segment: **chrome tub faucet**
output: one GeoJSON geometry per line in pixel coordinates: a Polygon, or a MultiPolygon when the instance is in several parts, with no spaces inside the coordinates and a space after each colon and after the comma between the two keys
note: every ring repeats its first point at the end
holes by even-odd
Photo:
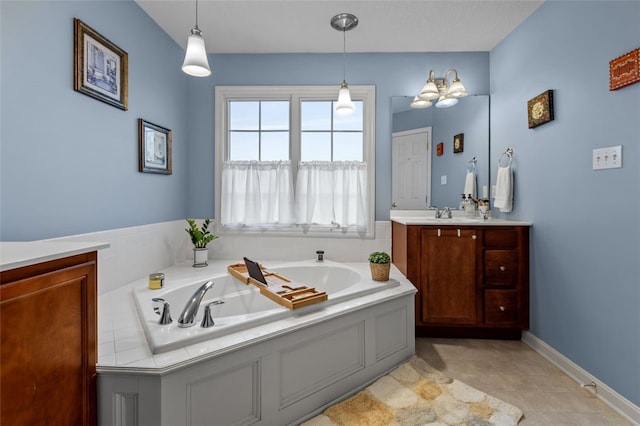
{"type": "Polygon", "coordinates": [[[195,325],[196,321],[196,317],[201,302],[205,294],[214,284],[214,280],[210,280],[205,282],[201,287],[197,289],[186,304],[178,320],[178,327],[182,328],[186,328],[195,325]]]}

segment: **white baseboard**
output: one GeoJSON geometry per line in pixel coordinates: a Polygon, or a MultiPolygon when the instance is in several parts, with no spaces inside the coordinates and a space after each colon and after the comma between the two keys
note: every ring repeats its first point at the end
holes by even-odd
{"type": "Polygon", "coordinates": [[[589,384],[593,382],[597,384],[595,391],[597,397],[614,410],[633,424],[640,425],[640,408],[616,392],[601,381],[563,355],[555,349],[528,331],[524,331],[522,337],[522,341],[538,353],[556,366],[579,384],[589,384]]]}

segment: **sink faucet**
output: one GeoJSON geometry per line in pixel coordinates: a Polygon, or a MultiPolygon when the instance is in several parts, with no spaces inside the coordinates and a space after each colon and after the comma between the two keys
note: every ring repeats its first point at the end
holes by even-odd
{"type": "Polygon", "coordinates": [[[438,210],[436,207],[435,218],[452,218],[452,213],[450,208],[449,207],[445,207],[441,210],[438,210]]]}
{"type": "Polygon", "coordinates": [[[195,325],[196,321],[196,316],[201,302],[205,294],[214,284],[214,280],[210,280],[201,285],[201,287],[197,289],[186,304],[178,320],[178,327],[182,328],[186,328],[195,325]]]}

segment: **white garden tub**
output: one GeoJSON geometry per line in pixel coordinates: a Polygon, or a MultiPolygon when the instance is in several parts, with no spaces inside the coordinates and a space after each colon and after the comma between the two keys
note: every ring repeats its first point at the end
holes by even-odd
{"type": "Polygon", "coordinates": [[[275,272],[292,280],[326,292],[329,300],[293,310],[283,307],[260,294],[259,289],[251,285],[247,285],[225,272],[192,281],[180,280],[173,281],[169,275],[165,281],[164,289],[158,290],[151,290],[145,287],[134,289],[133,295],[139,316],[150,348],[153,353],[161,353],[222,336],[284,318],[299,315],[321,309],[331,304],[338,303],[400,285],[398,281],[378,282],[350,267],[336,262],[301,261],[275,264],[264,264],[267,270],[275,272]],[[207,280],[213,280],[215,284],[205,295],[201,303],[194,326],[187,328],[178,328],[177,320],[185,305],[197,289],[207,280]],[[152,300],[154,298],[161,298],[169,302],[173,323],[166,325],[158,325],[159,315],[154,308],[160,305],[152,300]],[[211,307],[211,312],[215,325],[209,328],[199,326],[204,314],[204,306],[213,301],[225,302],[211,307]]]}

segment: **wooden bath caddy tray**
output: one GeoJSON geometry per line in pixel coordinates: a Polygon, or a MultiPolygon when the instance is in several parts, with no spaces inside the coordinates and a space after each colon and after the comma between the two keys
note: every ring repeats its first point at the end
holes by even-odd
{"type": "Polygon", "coordinates": [[[242,263],[229,265],[227,268],[228,272],[234,277],[246,284],[250,284],[259,288],[261,294],[281,305],[289,309],[295,309],[327,300],[327,293],[293,281],[276,273],[265,271],[261,264],[260,267],[267,281],[268,285],[263,284],[249,276],[246,265],[242,263]]]}

